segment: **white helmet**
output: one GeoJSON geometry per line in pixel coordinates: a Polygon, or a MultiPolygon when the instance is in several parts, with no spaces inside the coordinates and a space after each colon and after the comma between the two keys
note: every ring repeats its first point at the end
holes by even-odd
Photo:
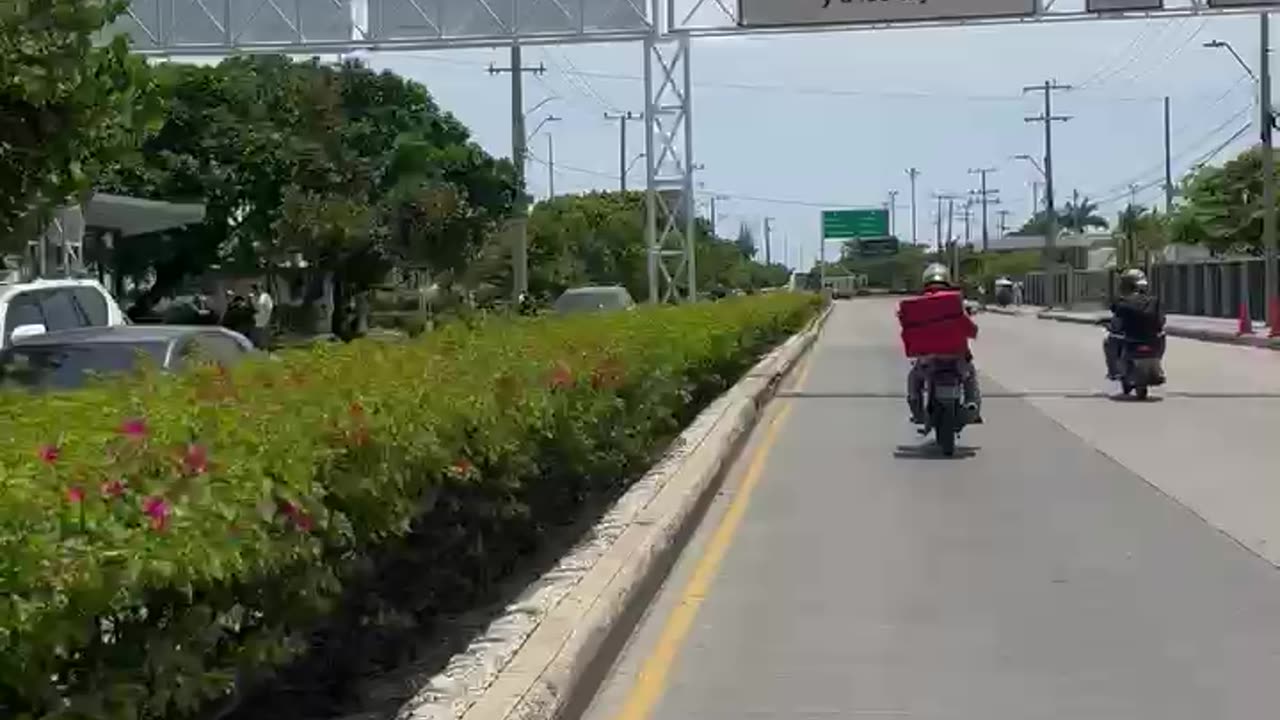
{"type": "Polygon", "coordinates": [[[944,264],[938,263],[932,263],[926,267],[922,274],[922,285],[926,287],[933,285],[944,285],[949,287],[951,284],[951,276],[950,271],[944,264]]]}

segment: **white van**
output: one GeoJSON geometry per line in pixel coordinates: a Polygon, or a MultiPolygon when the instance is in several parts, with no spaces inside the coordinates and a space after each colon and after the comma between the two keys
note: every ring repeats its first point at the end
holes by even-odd
{"type": "Polygon", "coordinates": [[[7,347],[15,340],[47,332],[85,327],[127,325],[129,321],[111,294],[98,281],[83,279],[39,279],[29,283],[0,283],[0,347],[7,347]]]}

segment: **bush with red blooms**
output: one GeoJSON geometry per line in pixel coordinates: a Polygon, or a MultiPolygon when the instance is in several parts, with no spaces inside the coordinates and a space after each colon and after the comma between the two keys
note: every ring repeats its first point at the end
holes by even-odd
{"type": "Polygon", "coordinates": [[[396,578],[384,561],[387,547],[413,548],[416,573],[428,573],[434,597],[408,602],[419,615],[462,604],[506,573],[548,525],[573,521],[585,492],[626,483],[651,462],[684,423],[767,351],[808,322],[820,305],[815,296],[784,294],[683,307],[575,317],[483,321],[478,327],[455,326],[406,343],[366,341],[297,351],[224,370],[206,366],[179,377],[151,373],[99,382],[81,391],[31,397],[7,392],[0,400],[6,444],[0,448],[0,717],[129,720],[190,717],[307,650],[319,627],[394,603],[393,590],[375,604],[368,599],[379,578],[396,578]]]}

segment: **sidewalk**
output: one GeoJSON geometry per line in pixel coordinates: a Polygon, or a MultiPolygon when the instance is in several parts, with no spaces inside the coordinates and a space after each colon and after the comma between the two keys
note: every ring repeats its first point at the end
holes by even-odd
{"type": "MultiPolygon", "coordinates": [[[[1238,322],[1230,318],[1178,315],[1168,315],[1166,319],[1166,334],[1173,337],[1180,337],[1210,342],[1240,345],[1280,350],[1280,338],[1268,338],[1266,324],[1259,322],[1253,323],[1255,335],[1241,335],[1237,334],[1238,322]]],[[[1110,314],[1105,311],[1075,311],[1046,309],[1030,306],[1004,307],[987,306],[986,310],[992,313],[1023,317],[1029,317],[1081,324],[1093,324],[1110,314]]]]}

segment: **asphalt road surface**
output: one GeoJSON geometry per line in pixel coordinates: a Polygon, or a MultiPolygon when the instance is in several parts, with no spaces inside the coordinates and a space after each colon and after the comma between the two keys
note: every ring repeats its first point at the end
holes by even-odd
{"type": "Polygon", "coordinates": [[[813,354],[774,402],[680,560],[588,708],[587,720],[911,718],[925,720],[1260,720],[1280,717],[1280,551],[1280,353],[1171,339],[1165,366],[1171,379],[1156,402],[1117,401],[1103,375],[1099,328],[983,314],[975,350],[984,381],[986,425],[965,430],[957,459],[945,459],[907,423],[903,395],[906,372],[890,301],[859,300],[838,304],[813,354]]]}

